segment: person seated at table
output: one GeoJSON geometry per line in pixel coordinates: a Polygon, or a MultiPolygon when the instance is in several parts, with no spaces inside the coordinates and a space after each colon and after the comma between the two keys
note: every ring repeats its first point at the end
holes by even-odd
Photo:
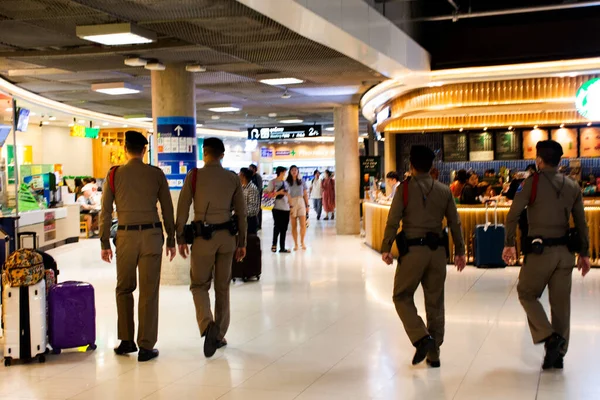
{"type": "Polygon", "coordinates": [[[401,182],[400,183],[400,178],[397,172],[393,171],[390,171],[386,176],[386,193],[390,193],[389,195],[389,199],[393,199],[396,193],[397,189],[401,182]]]}
{"type": "Polygon", "coordinates": [[[82,194],[77,200],[80,206],[80,212],[84,217],[89,232],[92,232],[92,238],[98,234],[96,232],[98,228],[98,214],[100,210],[100,204],[94,201],[93,184],[86,184],[82,189],[82,194]]]}
{"type": "Polygon", "coordinates": [[[460,204],[465,204],[470,205],[481,204],[479,197],[478,187],[479,182],[479,178],[476,173],[471,173],[468,178],[467,182],[464,187],[460,199],[460,204]]]}
{"type": "Polygon", "coordinates": [[[465,185],[466,185],[468,178],[467,171],[463,169],[458,171],[455,177],[455,181],[450,185],[450,189],[454,198],[460,198],[465,185]]]}

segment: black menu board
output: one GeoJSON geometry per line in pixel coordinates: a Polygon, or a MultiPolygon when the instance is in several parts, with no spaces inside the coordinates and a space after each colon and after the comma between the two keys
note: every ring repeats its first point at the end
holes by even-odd
{"type": "Polygon", "coordinates": [[[490,161],[494,159],[493,146],[493,137],[491,133],[487,132],[483,132],[481,133],[471,133],[469,136],[469,152],[469,161],[490,161]]]}
{"type": "Polygon", "coordinates": [[[447,134],[443,135],[443,160],[446,162],[455,162],[468,161],[467,144],[467,137],[466,133],[459,133],[455,134],[447,134]]]}
{"type": "Polygon", "coordinates": [[[504,132],[497,132],[495,135],[496,150],[495,157],[496,160],[520,160],[522,157],[522,141],[520,132],[510,131],[504,132]]]}

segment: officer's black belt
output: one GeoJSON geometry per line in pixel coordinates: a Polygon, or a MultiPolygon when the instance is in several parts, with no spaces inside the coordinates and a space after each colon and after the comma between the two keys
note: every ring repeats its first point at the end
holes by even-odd
{"type": "Polygon", "coordinates": [[[139,231],[152,229],[157,228],[162,228],[162,224],[158,222],[157,223],[149,224],[127,225],[120,225],[118,226],[118,230],[131,231],[139,231]]]}
{"type": "MultiPolygon", "coordinates": [[[[541,238],[543,245],[549,247],[564,246],[568,245],[568,237],[564,236],[566,237],[556,238],[541,238]]],[[[537,238],[532,238],[533,241],[537,238]]]]}
{"type": "MultiPolygon", "coordinates": [[[[422,238],[418,238],[408,239],[406,240],[407,244],[409,247],[414,246],[428,246],[430,245],[432,240],[424,237],[422,238]]],[[[435,238],[434,242],[438,241],[435,244],[439,245],[439,237],[435,238]]]]}
{"type": "MultiPolygon", "coordinates": [[[[219,224],[207,224],[211,229],[215,231],[224,230],[230,229],[232,225],[232,222],[230,221],[227,222],[219,224]]],[[[195,221],[195,223],[199,225],[203,225],[203,222],[199,221],[195,221]]]]}

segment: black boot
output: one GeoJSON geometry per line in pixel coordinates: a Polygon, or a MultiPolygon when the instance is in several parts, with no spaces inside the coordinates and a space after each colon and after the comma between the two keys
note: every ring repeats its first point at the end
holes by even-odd
{"type": "Polygon", "coordinates": [[[560,351],[567,341],[562,337],[554,332],[550,337],[545,340],[545,344],[546,352],[542,368],[545,370],[547,369],[554,368],[554,366],[558,361],[561,356],[560,351]]]}
{"type": "Polygon", "coordinates": [[[435,346],[435,342],[433,338],[429,335],[424,337],[415,343],[416,351],[412,361],[412,365],[416,365],[424,361],[427,355],[430,351],[434,350],[435,346]]]}
{"type": "Polygon", "coordinates": [[[561,355],[555,363],[553,367],[553,368],[558,369],[563,369],[564,367],[564,356],[561,355]]]}
{"type": "Polygon", "coordinates": [[[441,366],[441,362],[439,360],[435,361],[431,361],[430,359],[426,359],[426,362],[429,367],[434,368],[440,368],[441,366]]]}
{"type": "Polygon", "coordinates": [[[134,341],[121,341],[120,345],[116,348],[115,347],[114,352],[118,355],[126,355],[126,354],[138,352],[138,349],[134,341]]]}
{"type": "Polygon", "coordinates": [[[140,362],[144,362],[149,361],[159,356],[159,352],[157,349],[147,350],[149,349],[140,348],[140,350],[138,356],[138,361],[140,362]]]}

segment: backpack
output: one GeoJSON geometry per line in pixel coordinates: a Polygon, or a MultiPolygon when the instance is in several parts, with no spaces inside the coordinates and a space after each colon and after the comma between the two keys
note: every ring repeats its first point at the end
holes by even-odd
{"type": "Polygon", "coordinates": [[[45,277],[45,273],[44,260],[41,254],[35,250],[31,249],[20,249],[12,253],[7,260],[4,267],[3,282],[12,287],[32,286],[36,284],[45,277]]]}

